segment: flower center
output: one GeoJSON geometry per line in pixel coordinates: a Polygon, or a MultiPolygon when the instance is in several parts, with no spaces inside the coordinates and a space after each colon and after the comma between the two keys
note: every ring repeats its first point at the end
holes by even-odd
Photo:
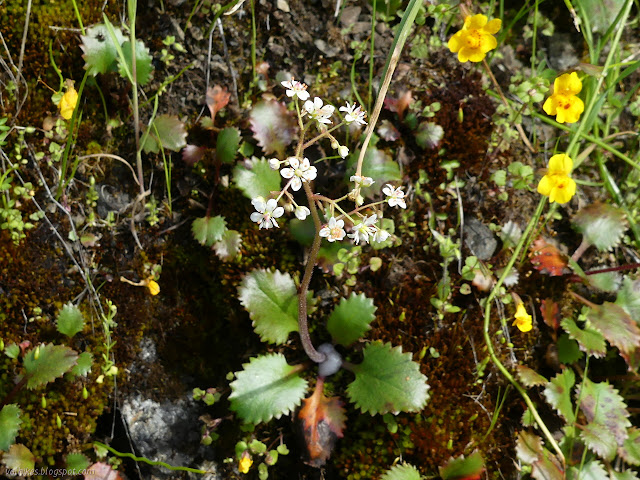
{"type": "Polygon", "coordinates": [[[477,49],[480,47],[482,40],[482,35],[479,31],[474,29],[470,31],[466,38],[466,42],[468,47],[472,49],[477,49]]]}
{"type": "Polygon", "coordinates": [[[339,227],[335,227],[330,230],[331,237],[336,237],[336,238],[340,236],[341,229],[339,227]]]}

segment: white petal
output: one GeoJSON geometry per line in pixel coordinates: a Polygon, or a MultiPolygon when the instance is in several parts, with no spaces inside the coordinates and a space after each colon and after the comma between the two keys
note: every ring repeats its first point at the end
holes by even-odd
{"type": "Polygon", "coordinates": [[[283,178],[289,179],[290,178],[294,175],[294,170],[291,168],[290,168],[286,167],[288,168],[283,168],[280,172],[283,178]]]}
{"type": "Polygon", "coordinates": [[[282,216],[284,212],[284,208],[279,206],[280,207],[275,208],[272,214],[273,219],[274,218],[278,218],[282,216]]]}
{"type": "Polygon", "coordinates": [[[292,190],[297,191],[301,189],[302,183],[301,179],[298,177],[296,176],[292,178],[291,185],[292,190]]]}
{"type": "Polygon", "coordinates": [[[251,221],[258,223],[262,221],[263,217],[263,216],[261,213],[257,212],[253,212],[250,216],[251,221]]]}

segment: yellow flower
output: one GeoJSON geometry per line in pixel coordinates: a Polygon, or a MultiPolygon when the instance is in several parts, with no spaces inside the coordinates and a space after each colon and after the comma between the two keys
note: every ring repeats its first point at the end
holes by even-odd
{"type": "Polygon", "coordinates": [[[481,14],[477,14],[472,17],[466,16],[463,28],[451,37],[448,43],[448,48],[454,53],[458,53],[458,58],[460,62],[480,62],[485,58],[486,53],[496,48],[497,42],[493,35],[499,31],[501,27],[501,19],[494,19],[489,22],[487,17],[481,14]]]}
{"type": "Polygon", "coordinates": [[[158,295],[160,291],[160,287],[158,283],[156,281],[149,279],[147,282],[147,287],[149,291],[152,296],[158,295]]]}
{"type": "Polygon", "coordinates": [[[239,462],[239,471],[244,474],[248,473],[249,470],[253,463],[253,462],[250,456],[245,452],[239,462]]]}
{"type": "Polygon", "coordinates": [[[71,119],[72,115],[77,103],[78,98],[78,94],[73,86],[69,86],[66,92],[63,96],[58,106],[62,117],[67,120],[71,119]]]}
{"type": "Polygon", "coordinates": [[[532,328],[532,317],[527,312],[525,308],[523,303],[518,303],[516,308],[515,319],[513,325],[517,326],[518,329],[523,332],[529,332],[532,328]]]}
{"type": "Polygon", "coordinates": [[[547,174],[543,176],[538,185],[537,191],[541,194],[549,197],[551,203],[556,202],[562,204],[566,203],[572,198],[576,191],[576,184],[574,180],[570,178],[573,162],[571,158],[564,154],[556,154],[550,158],[547,174]]]}
{"type": "Polygon", "coordinates": [[[584,103],[577,95],[582,90],[582,84],[576,72],[568,74],[564,74],[554,80],[553,94],[546,100],[543,106],[543,110],[549,115],[556,115],[556,121],[559,123],[574,123],[578,121],[581,114],[584,110],[584,103]]]}

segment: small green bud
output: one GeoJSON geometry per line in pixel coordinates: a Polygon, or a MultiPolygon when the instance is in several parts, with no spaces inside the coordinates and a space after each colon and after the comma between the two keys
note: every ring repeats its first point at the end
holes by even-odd
{"type": "Polygon", "coordinates": [[[43,395],[42,394],[41,400],[41,404],[43,409],[46,408],[47,404],[46,397],[43,395]]]}
{"type": "Polygon", "coordinates": [[[87,391],[86,387],[83,387],[82,396],[85,401],[88,398],[89,394],[88,389],[87,391]]]}
{"type": "Polygon", "coordinates": [[[58,428],[60,428],[62,427],[62,423],[61,419],[57,413],[56,415],[56,424],[58,428]]]}
{"type": "Polygon", "coordinates": [[[40,347],[39,345],[35,348],[34,353],[34,358],[36,361],[39,357],[40,351],[40,347]]]}

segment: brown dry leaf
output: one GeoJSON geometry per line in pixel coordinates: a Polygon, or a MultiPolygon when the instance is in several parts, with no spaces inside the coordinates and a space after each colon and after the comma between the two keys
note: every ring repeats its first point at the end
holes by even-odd
{"type": "Polygon", "coordinates": [[[397,98],[389,97],[385,98],[384,102],[384,106],[389,110],[397,113],[399,117],[402,121],[405,111],[412,102],[412,92],[409,90],[397,98]]]}
{"type": "Polygon", "coordinates": [[[547,242],[544,238],[539,238],[533,243],[531,255],[531,261],[535,269],[551,276],[561,276],[568,272],[567,267],[568,262],[566,256],[561,253],[556,246],[547,242]]]}
{"type": "Polygon", "coordinates": [[[230,92],[228,92],[226,87],[222,87],[218,85],[213,86],[215,87],[208,87],[206,95],[206,103],[210,110],[212,121],[214,120],[217,113],[229,103],[230,97],[230,92]]]}
{"type": "Polygon", "coordinates": [[[558,304],[549,298],[549,299],[542,300],[541,304],[540,309],[544,322],[550,327],[556,331],[559,327],[560,323],[559,308],[558,304]]]}

